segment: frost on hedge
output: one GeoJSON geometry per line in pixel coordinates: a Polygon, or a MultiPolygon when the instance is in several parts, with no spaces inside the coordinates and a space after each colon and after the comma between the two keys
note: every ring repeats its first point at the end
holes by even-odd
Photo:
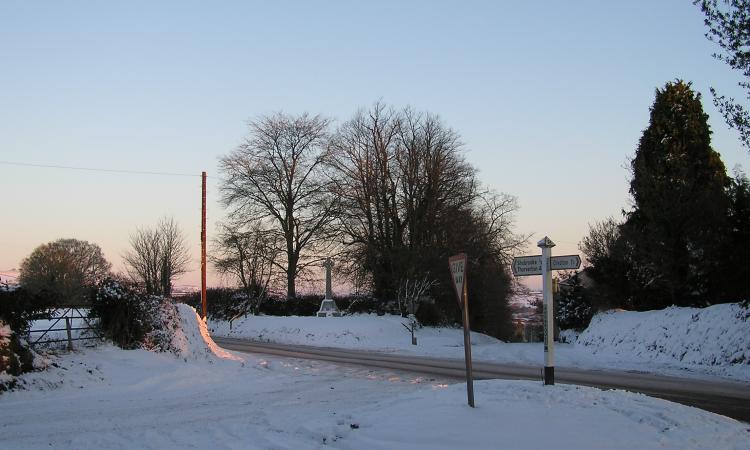
{"type": "Polygon", "coordinates": [[[163,297],[144,294],[120,281],[112,279],[106,279],[98,286],[92,304],[91,315],[99,320],[99,325],[107,337],[121,347],[126,349],[141,348],[158,351],[175,351],[172,342],[175,330],[179,325],[179,319],[174,303],[169,299],[163,297]]]}
{"type": "Polygon", "coordinates": [[[7,323],[0,319],[0,392],[4,391],[10,388],[14,385],[16,377],[24,372],[30,371],[34,369],[34,354],[23,346],[21,341],[7,323]]]}
{"type": "Polygon", "coordinates": [[[715,305],[703,308],[670,307],[663,310],[640,312],[623,311],[599,313],[594,316],[588,328],[581,333],[576,342],[580,345],[590,346],[593,353],[622,354],[637,355],[645,359],[666,362],[678,361],[682,363],[710,366],[750,365],[750,309],[743,303],[715,305]]]}

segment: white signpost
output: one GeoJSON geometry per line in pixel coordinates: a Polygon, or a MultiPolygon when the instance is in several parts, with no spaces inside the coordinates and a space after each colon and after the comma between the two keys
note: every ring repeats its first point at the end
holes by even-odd
{"type": "Polygon", "coordinates": [[[466,366],[467,396],[469,406],[474,407],[473,376],[469,322],[468,301],[466,276],[467,260],[467,256],[464,252],[449,258],[449,265],[453,282],[457,297],[458,302],[463,314],[465,361],[466,366]]]}
{"type": "MultiPolygon", "coordinates": [[[[542,255],[536,255],[534,256],[524,256],[514,258],[512,265],[512,271],[515,276],[543,275],[542,255]]],[[[579,255],[567,255],[565,256],[557,256],[551,257],[550,269],[555,270],[578,269],[582,263],[579,255]]]]}
{"type": "Polygon", "coordinates": [[[542,255],[515,257],[512,264],[512,271],[515,276],[521,276],[542,275],[543,279],[544,322],[544,353],[545,357],[544,380],[545,385],[554,385],[554,320],[552,286],[552,270],[578,269],[582,263],[579,255],[551,256],[551,248],[556,245],[546,236],[536,244],[542,249],[542,255]]]}
{"type": "Polygon", "coordinates": [[[579,255],[567,255],[563,256],[557,256],[551,257],[550,262],[551,270],[574,270],[579,268],[581,264],[581,259],[579,255]]]}

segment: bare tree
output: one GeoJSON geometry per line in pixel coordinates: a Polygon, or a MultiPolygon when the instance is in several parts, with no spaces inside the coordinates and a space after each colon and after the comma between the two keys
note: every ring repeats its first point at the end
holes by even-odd
{"type": "MultiPolygon", "coordinates": [[[[417,112],[409,108],[397,110],[377,102],[372,108],[360,111],[338,129],[332,140],[330,164],[333,189],[340,202],[338,219],[343,255],[349,262],[349,278],[368,281],[376,298],[386,301],[399,297],[400,279],[419,280],[428,274],[436,280],[446,280],[449,276],[445,260],[452,254],[465,251],[471,255],[470,264],[479,292],[470,297],[475,305],[473,322],[498,336],[510,327],[506,300],[511,280],[507,269],[510,258],[525,243],[526,237],[513,234],[513,217],[518,205],[514,197],[483,190],[477,178],[477,170],[466,161],[460,136],[433,114],[417,112]]],[[[430,289],[436,301],[433,318],[440,314],[452,316],[459,313],[449,288],[430,289]]]]}
{"type": "MultiPolygon", "coordinates": [[[[437,116],[408,109],[397,111],[377,102],[370,110],[360,110],[354,118],[341,126],[332,142],[332,155],[330,163],[334,173],[334,190],[341,203],[339,216],[342,239],[348,258],[358,269],[370,275],[376,298],[387,298],[397,294],[398,280],[405,276],[417,279],[427,271],[425,261],[442,261],[450,232],[458,227],[461,220],[483,220],[481,228],[482,236],[473,235],[468,238],[493,243],[491,250],[506,257],[524,241],[511,232],[513,212],[518,208],[514,199],[508,195],[480,192],[475,169],[465,161],[458,134],[443,124],[437,116]]],[[[351,275],[361,275],[350,269],[351,275]]]]}
{"type": "Polygon", "coordinates": [[[222,201],[229,210],[230,220],[240,223],[251,218],[266,220],[274,225],[273,230],[281,237],[286,261],[279,266],[285,271],[287,280],[287,297],[296,297],[296,278],[310,265],[320,261],[325,248],[330,242],[327,234],[336,202],[329,194],[329,184],[323,172],[323,163],[326,157],[329,121],[319,116],[290,116],[279,113],[249,122],[250,134],[245,143],[228,155],[220,158],[220,167],[224,177],[221,185],[222,201]]]}
{"type": "Polygon", "coordinates": [[[244,299],[236,310],[238,315],[244,314],[248,311],[257,314],[262,303],[268,298],[270,286],[277,272],[278,260],[282,248],[279,241],[279,235],[262,228],[262,222],[256,220],[250,224],[249,229],[242,229],[237,225],[226,223],[220,224],[220,230],[217,237],[214,241],[214,252],[209,258],[219,273],[232,279],[238,283],[244,294],[244,299]]]}
{"type": "Polygon", "coordinates": [[[352,266],[349,271],[352,277],[363,279],[371,278],[375,297],[384,298],[394,286],[391,279],[398,269],[394,267],[395,256],[404,246],[404,219],[398,215],[397,190],[400,174],[396,167],[397,140],[400,124],[398,113],[378,102],[369,111],[359,110],[353,119],[343,124],[336,134],[332,144],[333,153],[330,163],[334,176],[334,191],[341,204],[338,215],[341,241],[345,249],[346,259],[352,266]]]}
{"type": "Polygon", "coordinates": [[[431,288],[436,284],[436,280],[431,280],[427,275],[420,279],[405,279],[400,282],[397,296],[399,308],[402,312],[407,314],[408,323],[401,323],[410,332],[412,345],[417,345],[417,340],[414,334],[418,322],[415,315],[419,305],[431,288]]]}
{"type": "Polygon", "coordinates": [[[184,235],[173,218],[162,218],[154,228],[139,228],[130,238],[132,250],[128,252],[123,256],[129,276],[136,282],[143,285],[147,293],[157,295],[170,295],[172,290],[172,281],[180,275],[186,272],[190,259],[184,235]]]}
{"type": "Polygon", "coordinates": [[[512,263],[513,256],[518,254],[526,244],[530,235],[516,234],[513,230],[515,223],[515,214],[518,210],[518,205],[516,197],[505,193],[500,193],[489,190],[478,195],[474,203],[474,209],[479,219],[481,226],[479,227],[480,233],[472,238],[482,242],[481,248],[485,249],[486,254],[508,266],[512,263]]]}

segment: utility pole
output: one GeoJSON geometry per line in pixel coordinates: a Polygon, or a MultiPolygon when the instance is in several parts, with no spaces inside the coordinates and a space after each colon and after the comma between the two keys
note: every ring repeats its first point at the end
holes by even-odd
{"type": "Polygon", "coordinates": [[[201,302],[202,306],[201,317],[205,320],[207,316],[206,282],[206,173],[205,170],[202,174],[202,202],[201,225],[201,302]]]}

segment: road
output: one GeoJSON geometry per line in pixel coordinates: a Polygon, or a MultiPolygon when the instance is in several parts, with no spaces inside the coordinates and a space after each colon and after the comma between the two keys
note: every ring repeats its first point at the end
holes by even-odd
{"type": "MultiPolygon", "coordinates": [[[[661,398],[710,411],[750,423],[750,384],[738,382],[706,380],[672,377],[643,373],[575,369],[558,367],[555,371],[555,380],[560,383],[584,385],[608,389],[622,389],[661,398]]],[[[465,369],[463,360],[449,359],[331,348],[267,343],[231,338],[213,337],[215,342],[226,349],[250,353],[260,353],[292,358],[313,359],[339,363],[413,372],[460,380],[464,379],[465,369]]],[[[474,379],[517,379],[542,380],[542,366],[515,365],[473,361],[474,379]]]]}

